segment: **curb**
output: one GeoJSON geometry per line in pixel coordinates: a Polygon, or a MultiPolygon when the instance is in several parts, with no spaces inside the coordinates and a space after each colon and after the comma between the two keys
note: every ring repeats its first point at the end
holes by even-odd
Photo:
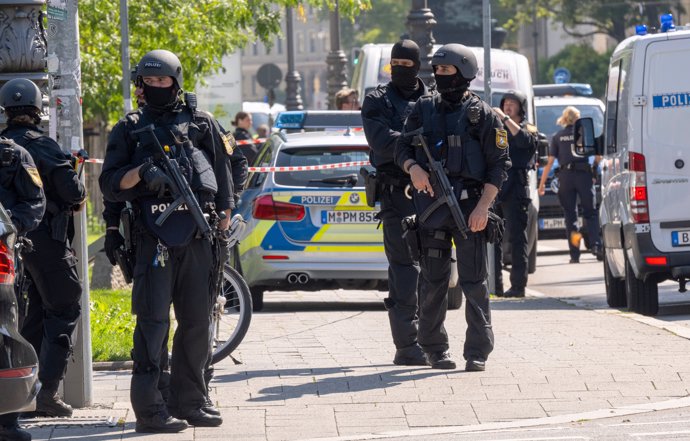
{"type": "Polygon", "coordinates": [[[131,370],[133,367],[133,361],[129,360],[119,361],[97,362],[93,362],[92,367],[93,371],[101,371],[124,370],[131,370]]]}

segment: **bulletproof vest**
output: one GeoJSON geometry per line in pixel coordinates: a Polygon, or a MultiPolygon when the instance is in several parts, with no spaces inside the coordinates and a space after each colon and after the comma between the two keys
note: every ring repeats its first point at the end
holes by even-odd
{"type": "Polygon", "coordinates": [[[402,131],[405,122],[407,118],[412,111],[417,100],[408,101],[394,91],[392,84],[385,85],[387,86],[380,85],[376,88],[383,92],[382,97],[383,97],[387,107],[393,111],[394,116],[390,122],[390,129],[398,132],[402,131]]]}
{"type": "MultiPolygon", "coordinates": [[[[481,102],[478,97],[472,96],[460,105],[452,108],[441,102],[441,95],[436,95],[429,99],[425,99],[422,103],[422,110],[424,133],[427,143],[434,158],[443,161],[448,177],[462,180],[483,182],[486,170],[486,165],[483,152],[477,135],[478,123],[472,124],[469,118],[469,110],[474,107],[475,114],[477,110],[476,106],[481,106],[481,102]]],[[[422,149],[416,149],[416,161],[426,167],[428,160],[422,149]]]]}

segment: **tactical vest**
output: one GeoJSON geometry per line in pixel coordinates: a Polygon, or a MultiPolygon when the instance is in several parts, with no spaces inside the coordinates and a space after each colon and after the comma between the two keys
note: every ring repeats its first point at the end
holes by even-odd
{"type": "Polygon", "coordinates": [[[404,125],[407,118],[412,111],[417,100],[410,101],[405,99],[397,93],[395,93],[391,84],[386,85],[378,85],[377,88],[381,93],[387,107],[393,111],[393,117],[390,122],[390,129],[401,133],[404,125]]]}

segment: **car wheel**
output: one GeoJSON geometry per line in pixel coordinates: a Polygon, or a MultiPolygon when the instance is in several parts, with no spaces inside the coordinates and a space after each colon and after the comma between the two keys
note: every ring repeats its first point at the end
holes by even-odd
{"type": "Polygon", "coordinates": [[[658,312],[658,286],[656,280],[650,277],[645,281],[637,279],[628,260],[626,259],[626,269],[625,278],[626,290],[627,306],[630,311],[649,316],[655,316],[658,312]]]}
{"type": "Polygon", "coordinates": [[[264,292],[261,288],[252,287],[250,290],[251,292],[253,311],[257,312],[263,310],[264,304],[264,292]]]}
{"type": "Polygon", "coordinates": [[[449,288],[448,293],[448,310],[456,310],[461,308],[463,300],[463,292],[461,287],[459,284],[452,288],[449,288]]]}
{"type": "Polygon", "coordinates": [[[612,308],[627,307],[626,280],[617,278],[612,275],[608,261],[604,253],[604,269],[606,293],[607,304],[612,308]]]}
{"type": "Polygon", "coordinates": [[[537,254],[537,241],[535,240],[531,251],[528,256],[528,274],[532,274],[536,272],[537,254]]]}

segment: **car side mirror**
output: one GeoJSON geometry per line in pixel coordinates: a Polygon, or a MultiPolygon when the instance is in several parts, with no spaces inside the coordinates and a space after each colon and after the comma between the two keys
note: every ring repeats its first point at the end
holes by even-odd
{"type": "Polygon", "coordinates": [[[538,163],[541,165],[545,164],[548,160],[549,143],[548,139],[544,133],[538,131],[537,138],[537,147],[538,163]]]}
{"type": "Polygon", "coordinates": [[[572,154],[579,157],[585,157],[597,154],[597,145],[594,134],[594,126],[593,119],[588,117],[589,118],[581,118],[576,121],[574,127],[574,140],[572,146],[572,154]]]}

